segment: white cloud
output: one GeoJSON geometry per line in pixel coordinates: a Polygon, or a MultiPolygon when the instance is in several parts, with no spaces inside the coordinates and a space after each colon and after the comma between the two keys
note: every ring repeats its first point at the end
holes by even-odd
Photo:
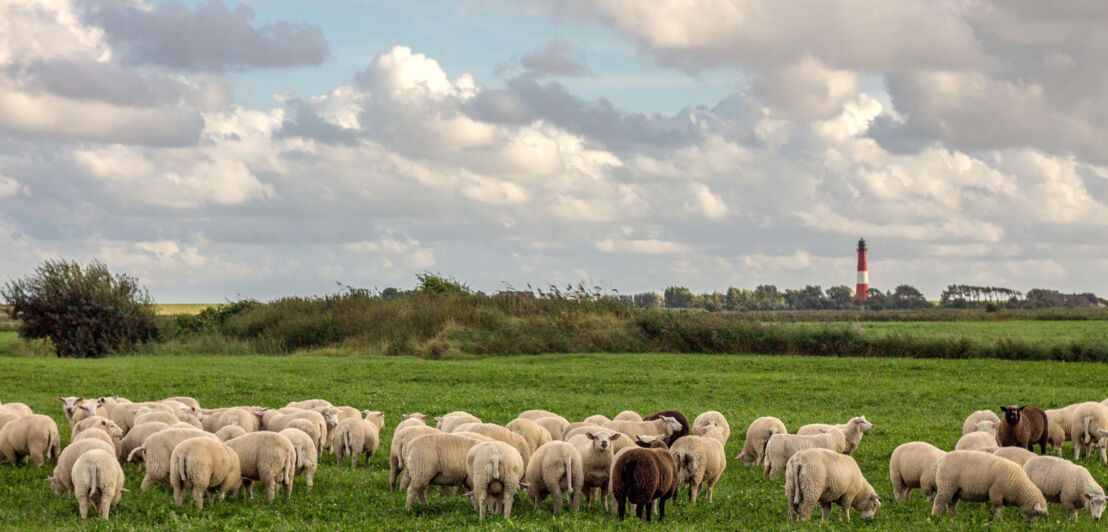
{"type": "Polygon", "coordinates": [[[604,253],[612,253],[642,255],[672,255],[685,254],[689,252],[688,246],[679,242],[667,241],[654,239],[640,240],[614,240],[609,238],[595,243],[595,248],[604,253]]]}

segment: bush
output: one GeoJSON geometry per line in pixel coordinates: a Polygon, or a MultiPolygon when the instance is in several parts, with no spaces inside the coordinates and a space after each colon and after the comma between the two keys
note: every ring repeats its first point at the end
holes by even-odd
{"type": "Polygon", "coordinates": [[[23,338],[50,338],[59,357],[99,357],[111,352],[126,350],[157,337],[157,327],[154,308],[146,290],[139,285],[136,278],[121,274],[113,276],[102,262],[94,261],[84,268],[78,263],[60,260],[42,262],[31,276],[7,283],[0,291],[0,296],[10,305],[9,317],[20,321],[19,332],[23,338]]]}

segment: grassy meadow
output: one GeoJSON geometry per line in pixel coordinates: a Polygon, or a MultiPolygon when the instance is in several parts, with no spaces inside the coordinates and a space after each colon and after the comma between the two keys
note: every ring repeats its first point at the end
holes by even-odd
{"type": "Polygon", "coordinates": [[[1108,344],[1108,323],[1101,321],[1002,320],[998,321],[877,321],[851,322],[801,322],[786,324],[790,328],[849,327],[859,330],[870,336],[883,336],[898,335],[917,338],[942,339],[967,338],[980,341],[1012,340],[1031,343],[1060,344],[1074,342],[1108,344]]]}
{"type": "MultiPolygon", "coordinates": [[[[930,505],[916,493],[908,504],[895,503],[888,480],[887,460],[897,444],[921,439],[949,449],[958,441],[962,419],[973,410],[1018,402],[1052,407],[1084,400],[1101,400],[1108,391],[1108,375],[1100,364],[1080,363],[777,356],[660,354],[574,354],[458,358],[436,361],[408,357],[354,356],[337,349],[282,357],[189,355],[120,357],[92,360],[0,357],[0,401],[22,401],[58,420],[65,442],[69,435],[56,396],[118,394],[139,400],[182,394],[194,396],[207,406],[254,404],[281,406],[293,399],[324,397],[335,403],[386,411],[382,444],[370,468],[344,469],[325,457],[312,492],[307,492],[299,478],[291,500],[235,499],[217,503],[201,511],[191,506],[175,507],[167,486],[138,493],[141,471],[132,464],[125,467],[130,490],[107,522],[80,523],[73,498],[56,498],[45,481],[51,469],[0,464],[0,529],[74,529],[120,530],[142,528],[226,530],[258,527],[288,529],[458,529],[478,527],[476,515],[461,499],[428,494],[430,505],[405,514],[403,494],[386,491],[388,444],[401,413],[417,411],[435,415],[458,409],[469,411],[486,421],[504,423],[526,408],[548,408],[576,421],[596,412],[611,416],[625,408],[645,413],[675,407],[691,418],[710,408],[723,412],[732,424],[728,467],[716,490],[715,501],[692,507],[683,501],[669,507],[665,522],[650,527],[667,530],[826,529],[817,523],[797,527],[788,522],[782,479],[769,481],[732,458],[740,452],[746,425],[761,414],[779,416],[792,431],[808,422],[840,422],[863,413],[876,425],[855,454],[866,476],[885,500],[874,522],[843,524],[837,506],[830,528],[902,530],[1058,529],[1064,513],[1059,505],[1051,505],[1049,520],[1027,527],[1010,507],[1001,523],[991,522],[983,504],[960,503],[958,516],[928,522],[930,505]]],[[[537,511],[520,500],[509,524],[495,517],[481,528],[517,530],[642,530],[644,525],[633,519],[621,524],[598,508],[552,518],[549,500],[537,511]]],[[[1108,482],[1108,467],[1094,461],[1083,461],[1100,483],[1108,482]]],[[[1100,530],[1084,512],[1076,525],[1064,524],[1066,530],[1100,530]]]]}

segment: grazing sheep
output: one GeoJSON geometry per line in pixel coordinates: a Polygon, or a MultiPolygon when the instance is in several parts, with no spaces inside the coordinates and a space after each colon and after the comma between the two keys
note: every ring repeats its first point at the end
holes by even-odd
{"type": "Polygon", "coordinates": [[[242,427],[234,425],[228,425],[215,431],[214,435],[222,442],[245,435],[247,432],[242,427]]]}
{"type": "Polygon", "coordinates": [[[1048,419],[1047,431],[1048,429],[1048,444],[1052,450],[1056,452],[1060,458],[1062,455],[1064,442],[1068,440],[1068,429],[1062,425],[1061,419],[1059,411],[1053,411],[1049,410],[1045,412],[1048,419]],[[1054,412],[1053,417],[1051,412],[1054,412]]]}
{"type": "Polygon", "coordinates": [[[10,421],[0,429],[0,451],[5,461],[17,465],[22,459],[26,457],[33,461],[37,467],[42,467],[46,459],[57,458],[60,453],[60,438],[57,426],[53,419],[47,416],[33,414],[10,421]]]}
{"type": "Polygon", "coordinates": [[[184,490],[188,489],[192,491],[194,502],[198,509],[203,509],[204,493],[214,494],[217,490],[222,501],[228,492],[238,493],[242,486],[242,479],[240,461],[235,451],[220,441],[202,437],[182,441],[174,448],[170,458],[170,482],[174,492],[174,500],[177,507],[182,504],[184,490]]]}
{"type": "Polygon", "coordinates": [[[318,457],[315,444],[310,435],[302,430],[294,427],[290,427],[278,432],[283,436],[287,437],[292,444],[296,453],[296,475],[305,475],[307,488],[311,489],[314,483],[314,476],[318,467],[318,457]]]}
{"type": "Polygon", "coordinates": [[[637,413],[637,412],[629,410],[625,410],[618,413],[614,418],[613,416],[612,421],[623,421],[642,422],[643,420],[642,416],[637,413]]]}
{"type": "Polygon", "coordinates": [[[72,468],[78,457],[89,450],[98,449],[114,453],[114,447],[109,443],[93,439],[87,439],[73,442],[61,451],[51,477],[46,479],[51,485],[56,495],[60,496],[73,493],[72,468]]]}
{"type": "Polygon", "coordinates": [[[465,412],[456,411],[442,416],[435,416],[436,428],[443,432],[453,432],[456,427],[463,424],[472,423],[481,423],[482,421],[477,417],[465,412]]]}
{"type": "Polygon", "coordinates": [[[428,416],[424,414],[416,412],[417,413],[403,414],[404,420],[400,422],[394,430],[397,431],[412,426],[427,426],[425,421],[428,416]]]}
{"type": "Polygon", "coordinates": [[[1086,458],[1092,454],[1093,447],[1099,447],[1101,461],[1108,463],[1105,446],[1106,440],[1098,436],[1098,429],[1108,429],[1108,406],[1093,402],[1080,404],[1072,413],[1070,432],[1074,443],[1074,460],[1080,459],[1083,452],[1086,458]]]}
{"type": "Polygon", "coordinates": [[[639,436],[648,435],[652,436],[659,435],[667,439],[674,434],[680,432],[683,428],[680,422],[676,418],[666,416],[654,420],[641,422],[619,421],[614,421],[604,424],[603,428],[623,433],[631,437],[633,440],[639,436]]]}
{"type": "Polygon", "coordinates": [[[98,404],[92,401],[82,400],[76,404],[70,421],[71,425],[93,416],[99,416],[101,412],[107,413],[102,409],[98,409],[98,404]]]}
{"type": "Polygon", "coordinates": [[[334,430],[333,451],[337,461],[341,462],[345,456],[350,458],[351,467],[357,467],[358,460],[364,453],[367,466],[376,452],[379,442],[379,426],[376,420],[380,419],[383,424],[383,415],[379,412],[367,412],[366,419],[357,418],[342,420],[334,430]]]}
{"type": "Polygon", "coordinates": [[[724,443],[728,440],[731,432],[729,424],[725,417],[719,411],[709,411],[701,414],[696,417],[693,423],[692,427],[702,427],[713,426],[719,428],[724,437],[724,443]]]}
{"type": "Polygon", "coordinates": [[[0,413],[0,430],[5,425],[10,422],[20,418],[21,416],[9,413],[0,413]]]}
{"type": "Polygon", "coordinates": [[[124,486],[125,477],[118,461],[112,452],[99,449],[93,449],[81,454],[73,465],[72,472],[73,487],[82,519],[87,519],[89,500],[98,506],[100,516],[104,519],[108,520],[111,507],[119,503],[123,493],[128,491],[124,486]]]}
{"type": "Polygon", "coordinates": [[[896,501],[901,502],[907,502],[910,498],[911,489],[920,488],[924,496],[929,499],[933,494],[934,471],[938,461],[946,453],[940,449],[926,442],[910,442],[898,446],[892,453],[889,466],[890,478],[896,501]]]}
{"type": "MultiPolygon", "coordinates": [[[[402,462],[403,466],[403,477],[401,488],[407,491],[406,508],[409,512],[417,500],[422,504],[427,504],[425,492],[430,485],[447,486],[455,487],[464,485],[467,477],[467,456],[472,447],[482,441],[486,437],[474,437],[467,434],[455,434],[440,432],[416,437],[407,444],[402,462]]],[[[413,427],[405,430],[417,429],[413,427]]]]}
{"type": "Polygon", "coordinates": [[[603,415],[591,415],[583,420],[584,423],[588,423],[596,425],[602,425],[608,422],[613,420],[603,415]]]}
{"type": "Polygon", "coordinates": [[[999,422],[1000,420],[999,416],[994,412],[990,410],[978,410],[969,415],[964,421],[962,431],[963,435],[978,431],[977,430],[979,425],[982,421],[999,422]]]}
{"type": "Polygon", "coordinates": [[[1047,516],[1047,503],[1042,493],[1031,481],[1021,467],[1010,461],[987,453],[975,451],[951,451],[940,459],[936,468],[937,491],[932,505],[932,515],[939,515],[945,506],[949,515],[955,515],[957,501],[962,500],[973,502],[988,502],[992,508],[993,518],[1001,519],[1004,505],[1017,506],[1025,518],[1030,521],[1039,516],[1047,516]]]}
{"type": "Polygon", "coordinates": [[[165,403],[174,402],[180,403],[197,410],[201,409],[200,408],[200,404],[195,398],[184,396],[175,396],[163,399],[159,402],[165,403]]]}
{"type": "MultiPolygon", "coordinates": [[[[690,435],[679,439],[669,448],[677,467],[677,485],[689,484],[689,501],[695,505],[702,487],[706,488],[707,499],[710,503],[713,498],[713,489],[726,467],[726,455],[724,451],[724,444],[718,439],[711,437],[690,435]]],[[[718,425],[712,425],[712,430],[718,430],[718,425]]]]}
{"type": "Polygon", "coordinates": [[[813,448],[799,451],[789,459],[786,468],[785,492],[789,505],[789,514],[793,521],[808,520],[817,504],[821,506],[822,520],[827,521],[831,511],[831,503],[837,503],[842,507],[845,521],[850,522],[850,512],[852,508],[860,512],[864,520],[872,519],[881,505],[879,497],[864,477],[856,462],[851,456],[838,453],[827,449],[813,448]]]}
{"type": "Polygon", "coordinates": [[[548,494],[552,495],[555,517],[561,512],[563,501],[563,492],[569,495],[573,511],[579,511],[581,493],[584,481],[582,457],[575,447],[567,442],[554,440],[538,448],[526,469],[527,490],[537,510],[548,494]]]}
{"type": "Polygon", "coordinates": [[[797,431],[796,435],[814,435],[819,433],[828,431],[833,427],[842,431],[846,439],[846,447],[843,451],[843,454],[852,455],[859,445],[864,433],[873,429],[874,425],[864,418],[866,416],[859,416],[852,419],[845,424],[835,425],[814,424],[803,426],[797,431]]]}
{"type": "Polygon", "coordinates": [[[528,443],[522,436],[504,427],[490,423],[472,423],[459,426],[455,432],[474,432],[508,444],[515,448],[521,455],[525,467],[529,463],[532,452],[528,443]]]}
{"type": "Polygon", "coordinates": [[[1103,488],[1099,485],[1086,468],[1069,462],[1060,458],[1043,456],[1031,458],[1022,466],[1029,478],[1040,490],[1045,498],[1051,502],[1059,502],[1066,508],[1068,519],[1076,521],[1078,516],[1078,510],[1084,508],[1088,510],[1094,520],[1099,520],[1106,506],[1106,500],[1103,488]]]}
{"type": "Polygon", "coordinates": [[[805,436],[788,434],[774,434],[767,442],[763,459],[765,478],[774,478],[784,472],[789,458],[798,451],[809,448],[826,448],[840,453],[846,448],[846,439],[842,431],[832,427],[830,431],[814,435],[805,436]]]}
{"type": "Polygon", "coordinates": [[[574,446],[582,458],[582,467],[584,478],[582,486],[585,491],[585,500],[586,508],[591,506],[594,500],[595,492],[599,489],[599,498],[605,510],[609,510],[607,496],[610,483],[610,472],[614,457],[614,442],[625,439],[621,433],[601,429],[594,432],[589,432],[569,439],[568,443],[574,446]]]}
{"type": "Polygon", "coordinates": [[[787,434],[787,429],[782,421],[774,417],[759,417],[751,423],[747,430],[743,450],[737,457],[747,466],[753,465],[760,466],[764,464],[765,451],[769,438],[775,434],[787,434]]]}
{"type": "Polygon", "coordinates": [[[544,428],[533,421],[528,419],[518,418],[508,422],[505,428],[523,437],[527,443],[531,454],[538,448],[551,440],[549,431],[544,428]]]}
{"type": "MultiPolygon", "coordinates": [[[[658,473],[658,479],[651,503],[635,507],[638,516],[649,521],[653,512],[657,511],[659,520],[664,519],[665,502],[675,497],[678,484],[677,467],[666,445],[662,436],[640,436],[636,441],[637,448],[647,451],[654,460],[658,473]]],[[[613,467],[612,493],[615,497],[615,472],[613,467]]],[[[619,460],[620,456],[631,453],[636,451],[628,450],[617,454],[616,459],[619,460]]],[[[627,473],[623,473],[621,481],[627,479],[627,473]]],[[[617,504],[617,513],[621,513],[617,504]]]]}
{"type": "Polygon", "coordinates": [[[198,429],[167,429],[151,435],[146,439],[142,446],[133,449],[126,459],[130,461],[137,455],[141,455],[145,465],[145,474],[141,484],[141,491],[147,491],[154,483],[167,480],[169,475],[171,454],[176,445],[187,439],[198,437],[204,437],[219,441],[214,435],[198,429]]]}
{"type": "Polygon", "coordinates": [[[109,417],[115,408],[120,405],[130,404],[131,400],[118,396],[105,396],[97,398],[97,402],[102,406],[106,413],[104,417],[109,417]]]}
{"type": "Polygon", "coordinates": [[[159,422],[154,423],[148,423],[136,426],[126,433],[120,443],[119,454],[119,458],[125,461],[134,449],[142,446],[147,438],[153,434],[168,428],[167,424],[159,422]]]}
{"type": "MultiPolygon", "coordinates": [[[[310,410],[302,410],[294,412],[270,416],[265,424],[265,429],[270,431],[277,432],[294,426],[297,421],[303,421],[309,423],[312,427],[309,434],[316,443],[317,454],[323,451],[323,438],[328,430],[328,424],[324,415],[318,412],[310,410]]],[[[360,416],[355,416],[356,419],[360,419],[360,416]]]]}
{"type": "Polygon", "coordinates": [[[546,430],[550,434],[551,440],[561,440],[567,430],[569,423],[566,419],[560,416],[549,416],[532,420],[538,425],[546,430]]]}
{"type": "MultiPolygon", "coordinates": [[[[266,490],[266,499],[272,502],[279,486],[284,488],[286,497],[292,496],[293,480],[296,470],[296,451],[289,439],[281,434],[270,432],[254,432],[223,442],[237,453],[240,462],[241,476],[251,481],[261,481],[266,490]]],[[[248,494],[252,499],[252,482],[247,487],[248,494]]]]}
{"type": "Polygon", "coordinates": [[[219,422],[213,426],[216,430],[228,425],[233,425],[241,427],[248,433],[257,432],[261,427],[262,418],[265,414],[265,410],[253,410],[243,407],[233,407],[219,414],[219,422]]]}
{"type": "Polygon", "coordinates": [[[403,428],[398,428],[394,433],[390,447],[389,464],[390,462],[390,474],[389,487],[390,491],[396,491],[400,476],[403,470],[404,451],[407,444],[414,439],[420,436],[433,433],[441,433],[438,429],[424,425],[417,425],[403,428]]]}
{"type": "Polygon", "coordinates": [[[675,410],[662,410],[644,417],[643,420],[647,422],[665,418],[673,418],[679,423],[680,427],[664,437],[664,441],[667,446],[672,446],[675,441],[680,438],[690,434],[690,425],[685,415],[679,411],[675,410]]]}
{"type": "Polygon", "coordinates": [[[644,518],[643,513],[653,501],[662,481],[658,458],[653,453],[646,449],[635,447],[619,453],[615,456],[610,475],[610,488],[615,504],[614,512],[618,514],[621,521],[625,518],[627,503],[636,505],[636,512],[639,517],[649,520],[652,512],[647,512],[644,518]]]}
{"type": "Polygon", "coordinates": [[[523,411],[516,417],[522,419],[536,420],[545,417],[561,417],[561,416],[551,411],[538,409],[523,411]]]}
{"type": "Polygon", "coordinates": [[[317,456],[323,451],[322,436],[319,432],[318,426],[305,419],[295,419],[285,425],[281,430],[275,432],[281,432],[286,429],[298,429],[305,433],[312,440],[317,456]]]}
{"type": "MultiPolygon", "coordinates": [[[[170,425],[176,424],[177,422],[181,421],[176,415],[162,411],[150,411],[140,413],[134,416],[132,424],[137,425],[150,422],[161,422],[170,425]]],[[[202,428],[202,426],[197,428],[202,428]]]]}
{"type": "Polygon", "coordinates": [[[229,409],[226,408],[222,408],[218,409],[200,409],[201,414],[200,418],[203,426],[203,430],[210,432],[214,432],[223,426],[221,423],[222,419],[221,420],[222,413],[229,409]]]}
{"type": "Polygon", "coordinates": [[[487,509],[495,512],[502,507],[504,519],[510,519],[512,506],[525,472],[524,459],[515,448],[501,441],[480,442],[469,449],[466,460],[468,481],[472,486],[471,496],[479,514],[479,520],[484,521],[487,509]]]}
{"type": "Polygon", "coordinates": [[[568,441],[573,438],[578,436],[582,436],[589,432],[603,431],[612,432],[617,432],[599,425],[588,424],[575,427],[568,430],[563,434],[563,441],[568,441]]]}
{"type": "Polygon", "coordinates": [[[94,416],[85,418],[71,426],[71,437],[81,432],[90,428],[96,428],[104,431],[110,434],[118,431],[121,435],[123,432],[122,428],[114,422],[101,416],[94,416]]]}
{"type": "Polygon", "coordinates": [[[1028,460],[1037,456],[1035,453],[1019,447],[999,447],[991,451],[993,455],[1009,460],[1022,467],[1028,460]]]}
{"type": "Polygon", "coordinates": [[[101,441],[110,444],[114,453],[118,456],[119,450],[119,439],[114,438],[103,431],[94,429],[88,429],[79,433],[71,439],[71,443],[91,439],[101,441]]]}
{"type": "Polygon", "coordinates": [[[990,452],[998,448],[996,437],[991,432],[982,430],[964,435],[958,441],[955,447],[955,451],[965,451],[976,450],[990,452]]]}
{"type": "Polygon", "coordinates": [[[6,413],[15,415],[20,417],[24,417],[33,415],[33,411],[30,407],[23,403],[17,402],[11,402],[0,405],[0,413],[6,413]]]}
{"type": "Polygon", "coordinates": [[[723,445],[726,445],[728,438],[719,427],[710,425],[708,426],[692,427],[690,430],[692,436],[700,436],[712,438],[718,441],[723,445]]]}
{"type": "Polygon", "coordinates": [[[1048,421],[1044,411],[1040,408],[1032,406],[1009,406],[1001,408],[1004,413],[1004,417],[997,429],[996,439],[999,446],[1021,446],[1033,451],[1033,445],[1037,443],[1040,447],[1040,453],[1045,453],[1049,434],[1047,429],[1048,421]]]}
{"type": "Polygon", "coordinates": [[[286,407],[297,408],[307,410],[323,406],[329,407],[334,406],[329,401],[321,399],[310,399],[312,400],[297,401],[291,402],[286,405],[286,407]]]}

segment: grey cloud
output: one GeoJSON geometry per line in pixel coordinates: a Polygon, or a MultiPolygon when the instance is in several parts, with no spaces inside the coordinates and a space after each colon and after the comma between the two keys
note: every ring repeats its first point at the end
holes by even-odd
{"type": "Polygon", "coordinates": [[[183,4],[173,1],[162,3],[152,10],[144,10],[125,2],[109,0],[87,0],[86,20],[105,29],[108,40],[129,62],[160,65],[191,70],[216,70],[284,67],[319,64],[329,56],[328,45],[319,27],[293,24],[283,21],[258,27],[251,24],[254,14],[250,7],[239,5],[232,12],[219,0],[209,0],[193,11],[183,4]]]}
{"type": "Polygon", "coordinates": [[[545,48],[525,54],[520,60],[522,66],[533,73],[577,77],[588,75],[590,71],[584,62],[582,50],[565,41],[556,40],[549,43],[545,48]]]}
{"type": "Polygon", "coordinates": [[[351,145],[356,143],[361,135],[359,132],[334,125],[320,118],[313,108],[298,98],[286,102],[290,117],[284,121],[278,135],[286,137],[303,137],[330,144],[336,144],[351,145]]]}
{"type": "Polygon", "coordinates": [[[148,106],[154,104],[157,98],[143,78],[130,69],[113,62],[74,61],[63,59],[57,59],[50,61],[40,61],[24,65],[10,64],[4,71],[9,77],[19,79],[26,90],[47,92],[67,98],[97,100],[120,105],[135,106],[148,106]]]}

